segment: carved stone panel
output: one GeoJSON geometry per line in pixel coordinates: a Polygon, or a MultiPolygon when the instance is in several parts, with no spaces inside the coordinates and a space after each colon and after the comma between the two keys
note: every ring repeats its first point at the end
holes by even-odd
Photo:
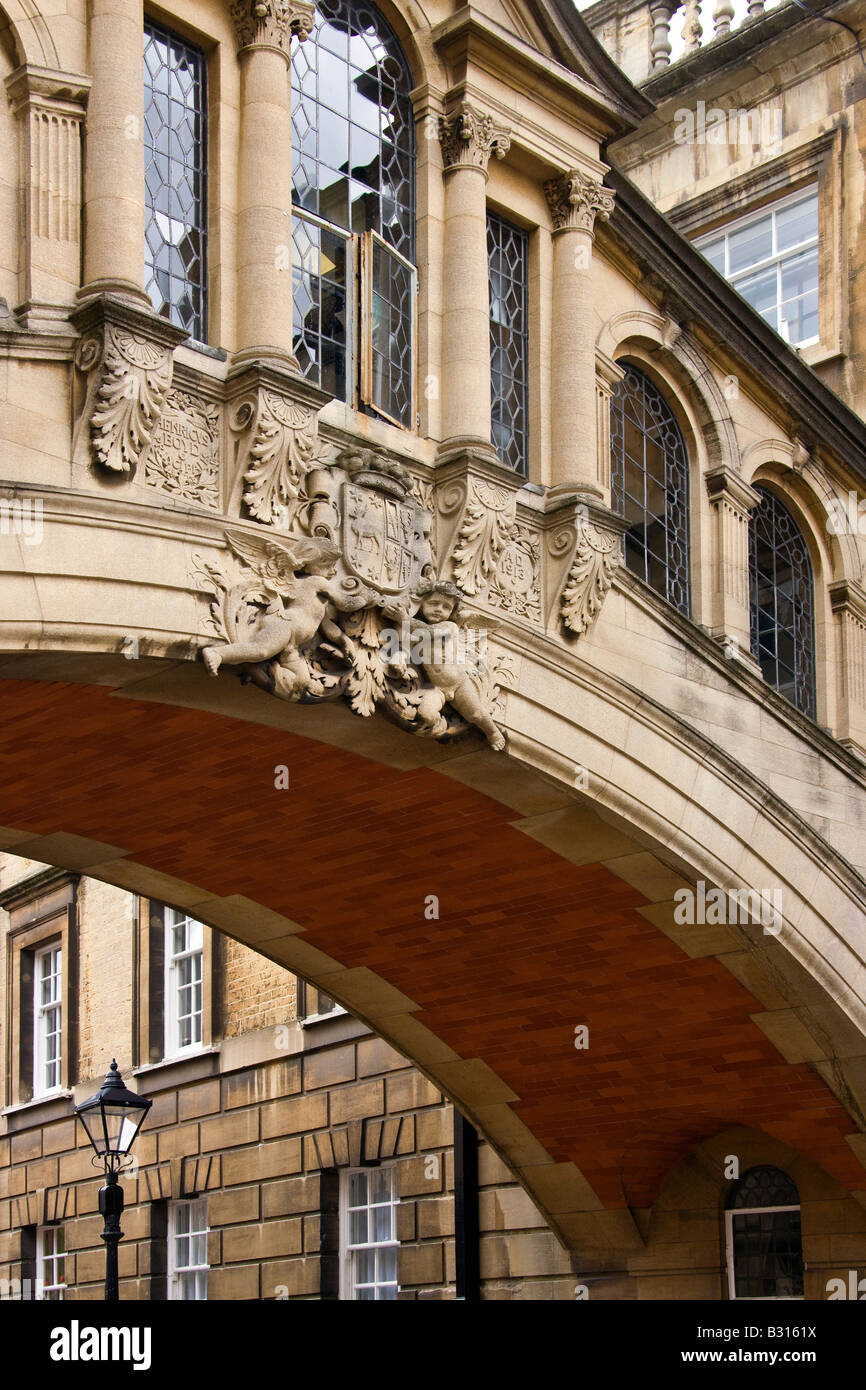
{"type": "Polygon", "coordinates": [[[145,481],[150,486],[185,501],[220,510],[220,411],[216,404],[183,391],[171,390],[167,396],[146,462],[145,481]]]}

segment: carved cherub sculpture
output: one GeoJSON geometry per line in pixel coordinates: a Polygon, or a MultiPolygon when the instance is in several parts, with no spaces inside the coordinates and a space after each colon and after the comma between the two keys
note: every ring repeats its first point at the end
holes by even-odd
{"type": "Polygon", "coordinates": [[[478,665],[470,659],[471,642],[467,641],[466,630],[471,621],[478,628],[487,625],[481,617],[468,618],[460,614],[461,591],[449,581],[429,581],[420,588],[418,612],[410,623],[413,660],[417,656],[433,689],[422,691],[417,707],[418,730],[435,737],[445,732],[448,724],[441,712],[447,701],[468,723],[475,725],[484,733],[491,747],[498,751],[505,747],[505,737],[485,706],[473,674],[478,665]]]}
{"type": "Polygon", "coordinates": [[[264,605],[247,636],[223,645],[205,646],[201,656],[210,675],[216,676],[222,664],[255,666],[276,660],[268,672],[250,671],[251,678],[285,699],[296,700],[306,693],[321,694],[323,687],[313,673],[301,649],[319,633],[338,649],[349,663],[355,659],[355,646],[335,621],[336,610],[353,611],[366,605],[374,596],[361,587],[347,593],[333,582],[340,551],[332,541],[318,538],[293,539],[290,543],[233,531],[226,534],[233,549],[252,569],[255,577],[243,591],[243,602],[264,605]]]}

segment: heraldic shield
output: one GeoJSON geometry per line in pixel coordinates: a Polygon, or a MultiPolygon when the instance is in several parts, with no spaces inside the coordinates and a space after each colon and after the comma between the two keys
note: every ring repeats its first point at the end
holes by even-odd
{"type": "Polygon", "coordinates": [[[384,593],[396,594],[405,590],[417,577],[415,506],[410,502],[406,502],[353,482],[344,484],[343,527],[343,558],[346,568],[365,583],[384,593]]]}

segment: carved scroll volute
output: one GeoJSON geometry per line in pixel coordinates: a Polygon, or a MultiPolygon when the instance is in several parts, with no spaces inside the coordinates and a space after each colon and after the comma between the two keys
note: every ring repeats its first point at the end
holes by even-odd
{"type": "Polygon", "coordinates": [[[323,460],[326,450],[318,434],[318,413],[327,396],[308,383],[261,364],[251,365],[249,370],[235,380],[235,398],[229,414],[229,427],[235,436],[233,474],[229,508],[247,518],[288,531],[300,506],[303,478],[323,460]]]}
{"type": "Polygon", "coordinates": [[[277,48],[288,56],[292,36],[296,36],[300,42],[305,40],[313,30],[315,19],[315,6],[305,0],[233,0],[230,8],[236,36],[238,51],[254,46],[277,48]]]}
{"type": "Polygon", "coordinates": [[[125,474],[132,477],[145,456],[172,383],[174,348],[188,335],[165,320],[113,296],[104,296],[89,302],[69,316],[81,333],[74,359],[80,386],[77,392],[80,403],[76,428],[76,451],[88,433],[92,460],[109,474],[125,474]]]}
{"type": "Polygon", "coordinates": [[[547,536],[546,595],[548,602],[548,625],[554,630],[579,637],[589,632],[596,620],[622,558],[622,536],[626,522],[599,508],[578,503],[547,536]]]}

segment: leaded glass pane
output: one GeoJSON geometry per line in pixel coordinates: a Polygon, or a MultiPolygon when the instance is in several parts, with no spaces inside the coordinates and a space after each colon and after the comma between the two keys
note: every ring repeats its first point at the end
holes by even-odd
{"type": "MultiPolygon", "coordinates": [[[[414,263],[414,120],[409,96],[413,83],[399,45],[389,25],[376,11],[352,0],[324,0],[317,5],[313,32],[292,51],[295,352],[305,375],[340,399],[352,400],[356,387],[352,347],[352,260],[345,244],[335,257],[327,252],[322,233],[300,218],[300,208],[333,226],[332,244],[338,231],[360,235],[375,231],[410,263],[414,263]],[[309,253],[309,241],[322,256],[321,269],[312,270],[309,253]]],[[[368,402],[402,425],[412,426],[412,318],[405,300],[410,296],[408,271],[390,271],[374,287],[372,383],[368,402]]]]}
{"type": "Polygon", "coordinates": [[[775,1167],[769,1166],[760,1166],[748,1170],[734,1185],[728,1198],[727,1207],[733,1209],[741,1209],[792,1206],[799,1205],[799,1196],[797,1187],[787,1174],[775,1167]]]}
{"type": "Polygon", "coordinates": [[[155,311],[189,332],[194,339],[205,339],[206,149],[206,104],[204,53],[148,19],[144,26],[145,266],[145,285],[155,311]]]}
{"type": "Polygon", "coordinates": [[[364,397],[382,415],[407,428],[412,427],[413,395],[413,355],[415,272],[377,237],[373,235],[370,245],[368,323],[369,378],[365,383],[364,397]]]}
{"type": "Polygon", "coordinates": [[[528,357],[528,235],[492,213],[487,215],[487,235],[490,306],[491,398],[491,437],[501,461],[524,476],[527,471],[528,445],[527,375],[528,357]]]}
{"type": "Polygon", "coordinates": [[[816,717],[814,618],[812,567],[804,539],[792,516],[775,495],[759,485],[755,486],[762,500],[752,514],[749,535],[750,617],[751,650],[761,667],[764,679],[811,719],[816,717]]]}
{"type": "Polygon", "coordinates": [[[683,437],[669,404],[652,381],[630,364],[610,399],[611,450],[611,488],[613,508],[630,523],[624,541],[625,565],[682,612],[690,614],[688,482],[688,460],[683,437]]]}

